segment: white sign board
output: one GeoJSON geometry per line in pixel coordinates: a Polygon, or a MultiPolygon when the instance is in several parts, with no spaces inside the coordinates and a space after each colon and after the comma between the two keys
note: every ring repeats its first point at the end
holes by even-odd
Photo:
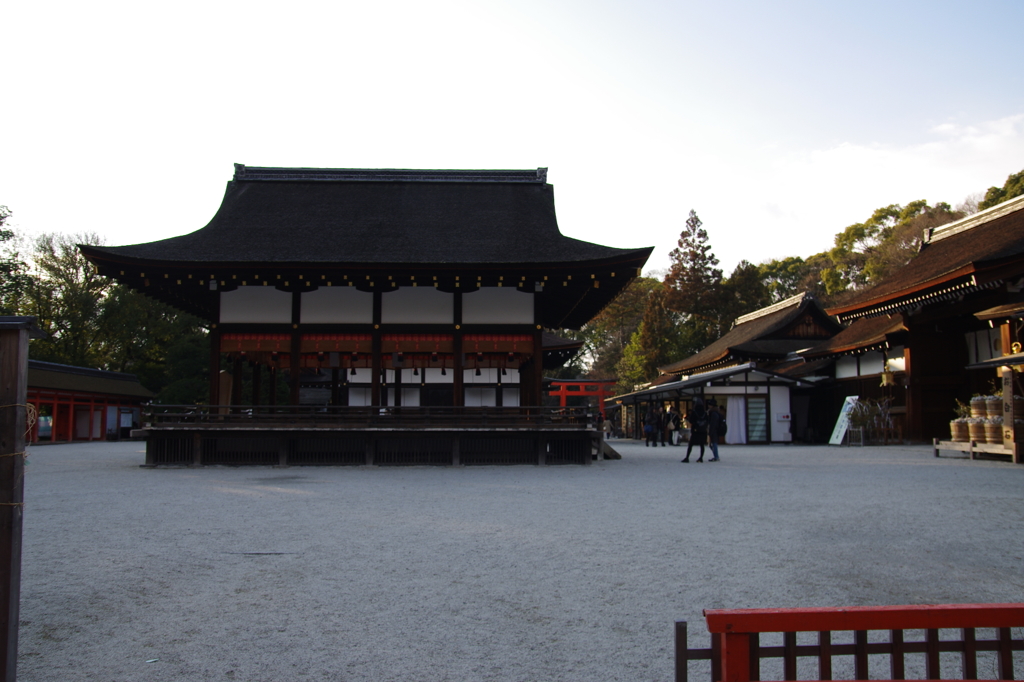
{"type": "Polygon", "coordinates": [[[841,445],[849,424],[849,416],[854,406],[858,400],[858,396],[847,396],[841,410],[831,437],[829,443],[833,445],[841,445]]]}

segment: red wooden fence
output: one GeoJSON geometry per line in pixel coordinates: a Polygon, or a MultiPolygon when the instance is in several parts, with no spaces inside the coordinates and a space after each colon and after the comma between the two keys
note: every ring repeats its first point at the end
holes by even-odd
{"type": "Polygon", "coordinates": [[[711,637],[711,649],[689,649],[687,643],[687,623],[676,622],[676,682],[687,682],[689,660],[711,660],[711,682],[744,682],[760,680],[760,660],[771,658],[783,658],[783,680],[796,680],[798,657],[816,658],[818,663],[818,679],[831,681],[833,656],[853,656],[855,680],[869,680],[868,655],[883,655],[889,658],[891,679],[904,680],[905,654],[924,654],[927,679],[940,679],[940,653],[948,652],[960,653],[962,679],[977,679],[977,652],[995,652],[999,680],[1014,680],[1013,651],[1024,651],[1024,638],[1014,639],[1011,628],[1024,628],[1024,604],[977,604],[785,609],[705,610],[704,614],[711,637]],[[759,634],[771,632],[783,634],[783,646],[760,646],[759,634]],[[797,645],[797,632],[817,632],[818,644],[797,645]],[[854,631],[853,643],[832,643],[834,631],[854,631]],[[889,642],[868,642],[868,631],[889,631],[889,642]],[[925,630],[925,640],[907,642],[904,630],[925,630]],[[960,639],[939,639],[939,629],[960,630],[960,639]],[[995,639],[978,639],[976,628],[995,628],[995,639]]]}

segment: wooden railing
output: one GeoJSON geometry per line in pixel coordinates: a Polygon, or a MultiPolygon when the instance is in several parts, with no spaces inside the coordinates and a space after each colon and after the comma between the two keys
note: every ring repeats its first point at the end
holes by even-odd
{"type": "Polygon", "coordinates": [[[289,428],[318,427],[344,429],[379,428],[449,428],[453,429],[476,428],[562,430],[585,430],[594,428],[594,416],[588,408],[516,407],[433,407],[411,406],[365,407],[335,406],[203,406],[150,404],[144,407],[144,422],[154,428],[289,428]]]}
{"type": "Polygon", "coordinates": [[[978,604],[789,609],[705,610],[704,614],[711,637],[711,649],[688,649],[686,622],[676,622],[676,682],[687,682],[689,661],[711,661],[711,682],[747,682],[761,679],[760,662],[765,659],[782,659],[784,680],[797,680],[797,661],[800,657],[817,659],[818,677],[809,679],[831,680],[834,656],[853,656],[855,680],[869,680],[869,655],[888,656],[891,679],[905,680],[905,654],[924,654],[925,675],[928,680],[940,680],[940,654],[950,652],[960,654],[961,679],[978,679],[978,652],[995,652],[998,680],[1014,680],[1013,651],[1024,651],[1024,637],[1013,638],[1012,628],[1024,628],[1024,604],[978,604]],[[782,633],[783,646],[760,646],[760,633],[782,633]],[[853,642],[833,643],[832,634],[837,631],[853,631],[853,642]],[[798,644],[797,635],[800,631],[817,634],[817,644],[798,644]],[[870,642],[868,631],[889,631],[889,642],[870,642]],[[978,639],[976,628],[995,628],[995,639],[978,639]],[[907,641],[905,630],[925,630],[924,640],[907,641]],[[959,639],[940,639],[939,629],[956,629],[960,634],[959,639]]]}

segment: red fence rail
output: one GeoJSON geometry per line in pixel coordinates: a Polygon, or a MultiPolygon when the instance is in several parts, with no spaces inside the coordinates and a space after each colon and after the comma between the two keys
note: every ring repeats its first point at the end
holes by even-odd
{"type": "Polygon", "coordinates": [[[1014,638],[1012,628],[1024,628],[1024,603],[785,609],[708,610],[704,612],[711,641],[710,649],[689,649],[687,642],[687,622],[676,622],[676,682],[687,682],[689,661],[711,660],[711,682],[744,682],[760,680],[760,663],[762,659],[782,658],[784,680],[797,680],[797,658],[816,658],[818,663],[818,680],[831,680],[834,656],[853,656],[855,680],[869,680],[869,655],[883,655],[889,657],[891,680],[905,680],[905,654],[924,654],[926,677],[931,680],[940,680],[940,653],[960,653],[962,679],[978,679],[978,652],[996,652],[998,680],[1014,680],[1013,651],[1024,651],[1024,637],[1014,638]],[[761,633],[782,633],[783,646],[760,646],[761,633]],[[818,644],[798,645],[798,632],[817,632],[818,644]],[[833,643],[832,634],[840,631],[852,631],[854,641],[850,643],[833,643]],[[889,642],[868,642],[868,631],[889,631],[889,642]],[[960,639],[939,639],[939,629],[960,630],[960,639]],[[978,639],[977,628],[995,628],[995,639],[978,639]],[[925,640],[907,640],[905,630],[925,630],[925,640]]]}

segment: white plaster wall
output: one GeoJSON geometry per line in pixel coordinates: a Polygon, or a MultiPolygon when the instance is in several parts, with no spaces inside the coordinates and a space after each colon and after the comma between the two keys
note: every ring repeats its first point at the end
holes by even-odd
{"type": "Polygon", "coordinates": [[[965,335],[968,347],[968,359],[969,363],[984,361],[1002,355],[1000,329],[985,329],[977,332],[970,332],[965,335]]]}
{"type": "Polygon", "coordinates": [[[836,361],[836,379],[852,378],[857,376],[857,360],[855,356],[841,356],[836,361]]]}
{"type": "Polygon", "coordinates": [[[513,287],[483,287],[474,292],[464,294],[462,300],[462,324],[534,324],[534,302],[532,293],[519,291],[513,287]]]}
{"type": "Polygon", "coordinates": [[[291,308],[292,294],[269,286],[240,286],[235,291],[220,292],[220,313],[219,322],[224,323],[291,323],[291,308]]]}
{"type": "Polygon", "coordinates": [[[880,351],[874,351],[865,353],[860,356],[860,376],[880,374],[883,370],[885,355],[880,351]]]}
{"type": "Polygon", "coordinates": [[[356,388],[350,387],[348,392],[349,396],[349,406],[370,406],[371,402],[371,388],[356,388]]]}
{"type": "Polygon", "coordinates": [[[433,383],[438,384],[453,383],[454,377],[454,372],[451,368],[447,369],[445,375],[441,374],[441,368],[427,368],[424,370],[420,370],[425,372],[426,383],[433,383]]]}
{"type": "Polygon", "coordinates": [[[322,287],[315,291],[302,294],[300,317],[302,324],[322,323],[343,324],[368,324],[373,322],[373,294],[348,286],[343,287],[322,287]]]}
{"type": "Polygon", "coordinates": [[[516,407],[520,405],[520,392],[519,388],[503,388],[503,407],[516,407]]]}
{"type": "Polygon", "coordinates": [[[465,387],[465,406],[472,407],[496,406],[496,388],[472,387],[465,387]]]}
{"type": "Polygon", "coordinates": [[[775,442],[792,442],[792,435],[790,431],[791,422],[779,421],[779,415],[790,415],[790,388],[786,386],[771,386],[769,394],[769,405],[770,441],[775,442]]]}
{"type": "Polygon", "coordinates": [[[899,372],[905,371],[905,363],[904,346],[898,346],[887,350],[886,357],[890,371],[899,372]]]}
{"type": "Polygon", "coordinates": [[[350,383],[371,383],[373,371],[372,368],[356,368],[356,375],[351,375],[351,369],[347,369],[344,371],[348,372],[347,379],[350,383]]]}
{"type": "Polygon", "coordinates": [[[385,324],[451,324],[454,320],[454,295],[436,290],[432,287],[402,287],[394,291],[382,293],[382,301],[381,322],[385,324]]]}
{"type": "Polygon", "coordinates": [[[470,369],[464,370],[464,384],[494,384],[498,382],[498,377],[500,373],[500,369],[496,368],[480,368],[480,376],[475,375],[476,369],[470,369]]]}

